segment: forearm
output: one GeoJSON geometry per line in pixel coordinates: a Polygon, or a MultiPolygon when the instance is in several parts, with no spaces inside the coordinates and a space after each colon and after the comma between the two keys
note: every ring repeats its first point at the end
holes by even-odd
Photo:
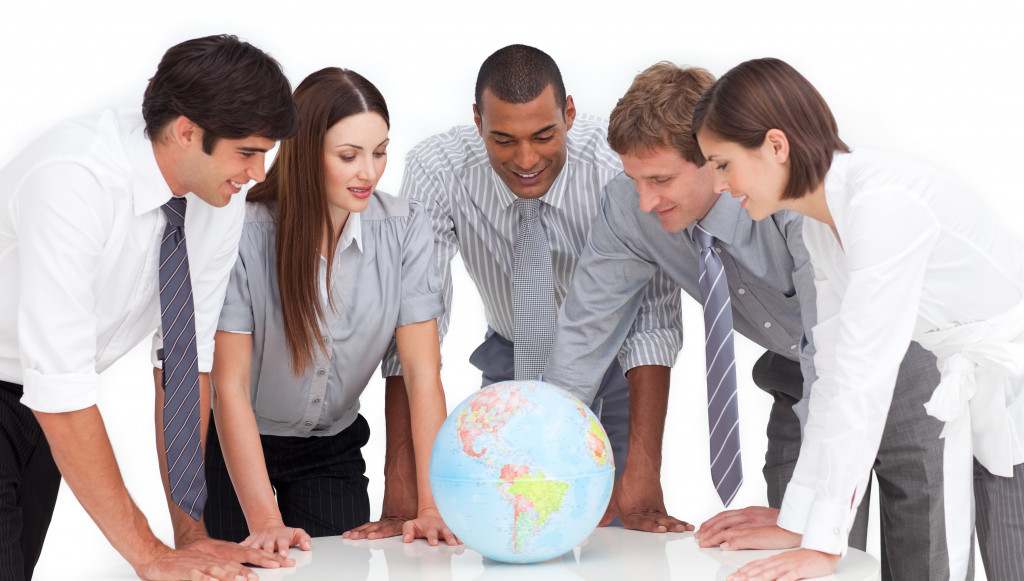
{"type": "Polygon", "coordinates": [[[395,516],[409,518],[415,518],[417,509],[416,459],[414,452],[410,413],[410,403],[403,376],[392,376],[385,379],[385,400],[386,452],[384,468],[385,484],[381,518],[395,516]]]}
{"type": "Polygon", "coordinates": [[[218,385],[213,396],[213,410],[216,421],[217,434],[227,468],[250,531],[275,526],[284,526],[269,478],[258,428],[248,396],[248,385],[244,386],[244,391],[238,386],[218,385]]]}
{"type": "Polygon", "coordinates": [[[409,402],[410,425],[415,459],[418,511],[435,507],[429,480],[430,458],[435,438],[446,417],[446,403],[440,377],[440,353],[435,320],[431,320],[404,326],[396,330],[397,344],[404,372],[404,379],[409,402]]]}
{"type": "Polygon", "coordinates": [[[626,373],[630,395],[629,452],[625,469],[632,475],[648,477],[659,483],[662,460],[662,446],[668,401],[671,369],[663,366],[648,365],[633,368],[626,373]]]}
{"type": "Polygon", "coordinates": [[[35,414],[48,440],[54,459],[64,478],[80,503],[115,549],[137,570],[140,564],[149,562],[170,549],[155,536],[148,525],[148,521],[135,504],[125,486],[100,414],[95,405],[79,411],[52,414],[37,412],[35,414]]]}
{"type": "Polygon", "coordinates": [[[416,474],[417,502],[419,511],[435,507],[430,485],[429,474],[430,459],[435,438],[446,416],[446,410],[443,389],[442,389],[439,375],[433,378],[427,377],[414,379],[410,377],[406,388],[410,404],[412,437],[415,458],[416,474]]]}

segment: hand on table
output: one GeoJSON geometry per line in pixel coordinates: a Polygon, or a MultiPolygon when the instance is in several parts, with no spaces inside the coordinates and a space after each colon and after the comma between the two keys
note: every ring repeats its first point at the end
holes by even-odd
{"type": "Polygon", "coordinates": [[[775,525],[777,521],[779,510],[766,507],[752,506],[743,509],[723,511],[702,524],[695,536],[700,547],[705,547],[719,546],[728,539],[723,535],[728,532],[754,527],[762,527],[775,525]]]}
{"type": "Polygon", "coordinates": [[[132,565],[136,574],[142,579],[153,581],[178,581],[186,579],[192,581],[254,581],[259,578],[253,571],[237,562],[221,558],[192,549],[178,550],[163,547],[152,559],[146,562],[132,565]]]}
{"type": "Polygon", "coordinates": [[[381,520],[368,522],[349,531],[344,532],[342,536],[347,539],[357,540],[362,539],[379,539],[398,535],[402,534],[404,525],[413,519],[400,516],[382,516],[381,520]]]}
{"type": "Polygon", "coordinates": [[[258,567],[267,568],[291,567],[295,565],[295,561],[280,554],[240,544],[212,539],[207,536],[184,544],[180,548],[185,551],[195,551],[199,553],[235,563],[247,563],[258,567]]]}
{"type": "Polygon", "coordinates": [[[624,527],[634,530],[659,533],[692,531],[694,526],[667,514],[663,498],[663,493],[659,480],[633,479],[627,469],[614,487],[609,506],[598,526],[605,526],[613,520],[616,515],[620,516],[624,527]]]}
{"type": "Polygon", "coordinates": [[[826,576],[834,572],[836,564],[840,558],[840,555],[825,553],[809,549],[797,549],[747,564],[728,577],[726,581],[794,581],[802,579],[826,576]]]}
{"type": "Polygon", "coordinates": [[[425,538],[431,546],[439,545],[439,540],[443,538],[448,545],[457,545],[462,543],[448,527],[444,522],[436,508],[428,508],[420,511],[416,519],[407,521],[403,526],[403,542],[410,543],[416,538],[425,538]]]}
{"type": "Polygon", "coordinates": [[[311,550],[311,538],[303,529],[284,526],[283,524],[278,524],[252,531],[246,539],[239,544],[242,546],[278,554],[286,558],[290,547],[297,546],[305,551],[311,550]]]}

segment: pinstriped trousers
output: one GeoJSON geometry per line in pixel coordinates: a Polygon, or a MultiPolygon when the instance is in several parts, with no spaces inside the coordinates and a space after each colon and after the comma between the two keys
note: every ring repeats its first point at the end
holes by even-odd
{"type": "Polygon", "coordinates": [[[993,475],[975,459],[974,464],[974,488],[976,508],[976,530],[986,576],[989,581],[1024,581],[1024,463],[1014,466],[1013,479],[993,475]]]}
{"type": "Polygon", "coordinates": [[[19,402],[23,388],[19,385],[0,381],[0,581],[21,581],[31,579],[34,568],[38,560],[54,508],[61,478],[43,433],[31,410],[19,402]]]}
{"type": "MultiPolygon", "coordinates": [[[[334,436],[288,437],[260,435],[269,478],[276,494],[283,521],[286,526],[302,528],[313,537],[337,535],[368,522],[370,515],[365,462],[360,451],[369,439],[369,425],[359,414],[352,425],[334,436]]],[[[214,423],[211,417],[206,452],[206,470],[209,497],[204,512],[205,525],[212,538],[241,543],[249,534],[247,523],[228,473],[214,423]]]]}

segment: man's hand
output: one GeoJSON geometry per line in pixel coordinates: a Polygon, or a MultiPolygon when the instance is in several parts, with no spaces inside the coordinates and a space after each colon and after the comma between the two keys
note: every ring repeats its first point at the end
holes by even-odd
{"type": "Polygon", "coordinates": [[[723,511],[702,524],[700,529],[694,534],[700,547],[712,547],[721,545],[727,539],[722,535],[727,532],[746,528],[771,526],[776,524],[779,510],[766,507],[751,506],[743,509],[723,511]]]}
{"type": "Polygon", "coordinates": [[[836,564],[841,556],[808,549],[798,549],[793,551],[789,551],[766,559],[755,561],[744,566],[726,579],[730,581],[794,581],[802,579],[827,576],[834,572],[836,564]]]}
{"type": "Polygon", "coordinates": [[[404,525],[412,519],[401,516],[383,516],[380,520],[366,523],[349,531],[344,532],[342,536],[347,539],[357,540],[360,539],[379,539],[398,535],[402,534],[404,525]]]}
{"type": "Polygon", "coordinates": [[[246,539],[240,543],[241,546],[278,554],[283,557],[287,557],[290,546],[297,546],[306,551],[311,550],[311,538],[303,529],[283,526],[283,524],[266,527],[252,531],[246,539]]]}
{"type": "Polygon", "coordinates": [[[613,520],[615,516],[619,515],[624,526],[628,529],[659,533],[692,531],[694,526],[667,514],[663,498],[663,491],[656,474],[649,478],[634,478],[628,467],[614,487],[607,511],[598,526],[605,526],[613,520]]]}
{"type": "Polygon", "coordinates": [[[439,539],[444,539],[448,545],[454,546],[462,543],[448,527],[443,520],[436,508],[431,507],[419,511],[417,518],[406,522],[403,527],[403,541],[408,544],[416,538],[425,538],[431,546],[439,545],[439,539]]]}
{"type": "Polygon", "coordinates": [[[154,581],[179,581],[186,578],[192,581],[254,581],[258,579],[257,575],[250,569],[237,563],[194,550],[173,550],[166,547],[151,560],[134,566],[136,574],[142,579],[154,581]]]}
{"type": "Polygon", "coordinates": [[[206,537],[188,542],[180,547],[183,551],[193,551],[236,563],[246,563],[264,568],[293,567],[295,563],[294,559],[290,559],[283,555],[230,542],[217,540],[206,537]]]}

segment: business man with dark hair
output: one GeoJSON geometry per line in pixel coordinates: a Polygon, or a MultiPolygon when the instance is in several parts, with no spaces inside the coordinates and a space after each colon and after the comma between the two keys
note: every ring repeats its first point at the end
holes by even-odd
{"type": "Polygon", "coordinates": [[[26,147],[0,171],[0,449],[0,580],[30,580],[51,518],[61,475],[107,538],[143,579],[255,578],[241,562],[273,567],[289,563],[277,555],[208,539],[199,520],[206,495],[201,449],[209,407],[209,376],[217,318],[236,253],[244,214],[243,192],[249,182],[264,179],[264,156],[277,140],[294,135],[298,122],[290,87],[277,61],[235,36],[220,35],[186,41],[167,50],[144,94],[142,112],[106,110],[99,115],[63,122],[26,147]],[[158,455],[174,526],[176,551],[156,538],[125,487],[97,406],[99,374],[149,335],[153,335],[158,455]]]}

